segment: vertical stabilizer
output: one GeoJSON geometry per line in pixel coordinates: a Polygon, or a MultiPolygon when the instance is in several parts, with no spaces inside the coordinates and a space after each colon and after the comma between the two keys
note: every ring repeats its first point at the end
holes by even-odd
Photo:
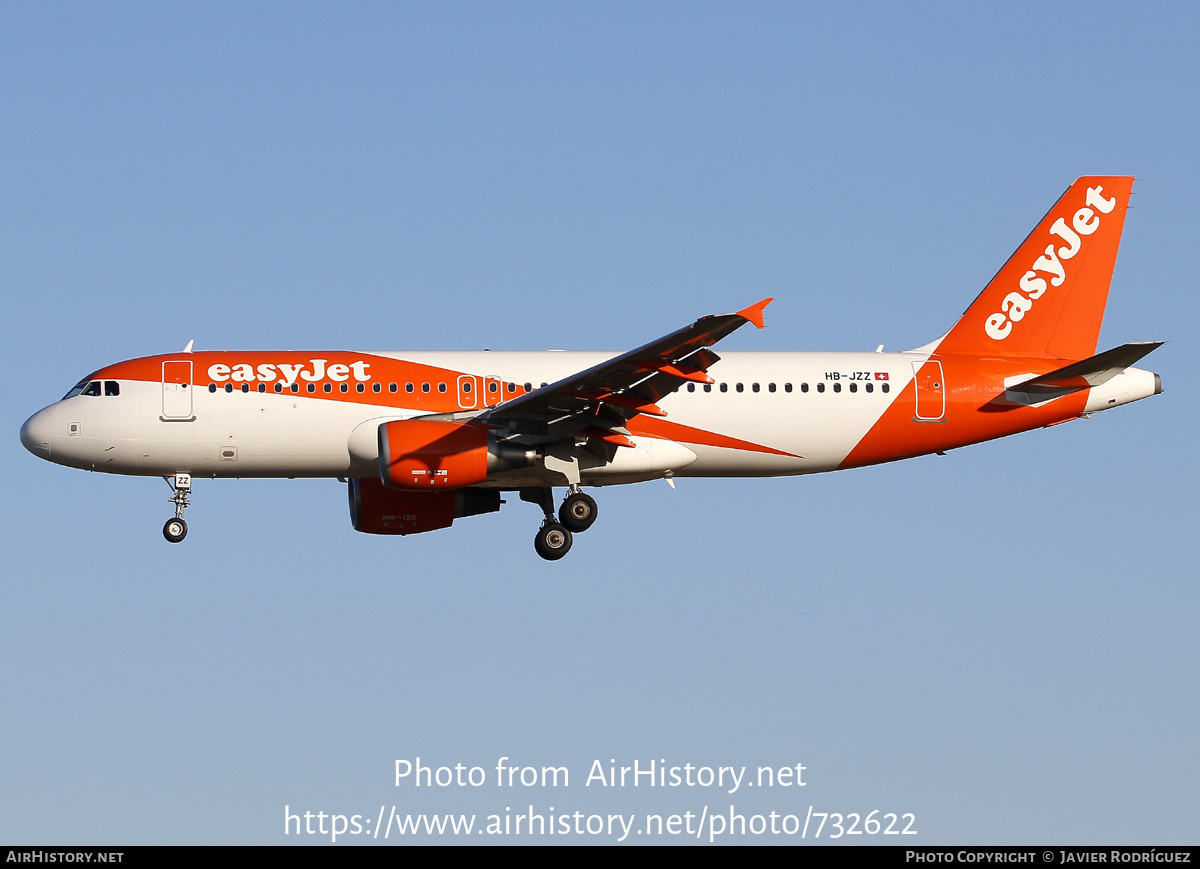
{"type": "Polygon", "coordinates": [[[1098,176],[1079,178],[1056,203],[977,298],[937,348],[939,354],[978,354],[1010,356],[1046,356],[1075,361],[1094,356],[1134,178],[1129,176],[1098,176]]]}

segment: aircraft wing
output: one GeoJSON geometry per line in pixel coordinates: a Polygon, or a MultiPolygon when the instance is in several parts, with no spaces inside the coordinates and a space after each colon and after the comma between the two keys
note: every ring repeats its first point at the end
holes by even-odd
{"type": "Polygon", "coordinates": [[[748,322],[760,329],[764,327],[763,311],[773,298],[767,298],[738,312],[706,316],[677,331],[583,371],[500,404],[475,416],[473,421],[510,432],[507,439],[531,445],[574,438],[577,443],[592,441],[610,447],[633,446],[623,425],[636,415],[666,416],[656,403],[688,382],[713,383],[706,372],[720,357],[708,348],[748,322]]]}

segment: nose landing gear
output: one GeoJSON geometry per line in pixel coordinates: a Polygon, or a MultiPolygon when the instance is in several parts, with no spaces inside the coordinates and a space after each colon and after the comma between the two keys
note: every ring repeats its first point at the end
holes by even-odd
{"type": "Polygon", "coordinates": [[[164,478],[172,490],[173,496],[167,500],[175,505],[175,516],[164,523],[163,534],[166,540],[171,543],[179,543],[187,536],[187,525],[183,518],[184,511],[190,506],[189,500],[191,488],[191,475],[181,473],[171,477],[164,478]]]}

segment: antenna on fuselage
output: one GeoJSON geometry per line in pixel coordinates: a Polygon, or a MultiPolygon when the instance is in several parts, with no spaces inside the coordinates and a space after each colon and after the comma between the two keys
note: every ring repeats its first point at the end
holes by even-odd
{"type": "Polygon", "coordinates": [[[185,353],[190,353],[193,351],[194,339],[189,340],[183,351],[185,353]]]}

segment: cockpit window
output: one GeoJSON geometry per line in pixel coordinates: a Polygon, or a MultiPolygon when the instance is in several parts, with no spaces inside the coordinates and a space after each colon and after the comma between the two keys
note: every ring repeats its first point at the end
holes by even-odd
{"type": "Polygon", "coordinates": [[[106,396],[115,397],[120,395],[120,386],[118,381],[110,380],[104,381],[94,380],[83,380],[76,384],[61,400],[65,400],[79,395],[90,396],[106,396]]]}
{"type": "Polygon", "coordinates": [[[88,380],[83,380],[76,384],[62,399],[65,400],[76,396],[82,393],[82,392],[89,382],[88,380]]]}

